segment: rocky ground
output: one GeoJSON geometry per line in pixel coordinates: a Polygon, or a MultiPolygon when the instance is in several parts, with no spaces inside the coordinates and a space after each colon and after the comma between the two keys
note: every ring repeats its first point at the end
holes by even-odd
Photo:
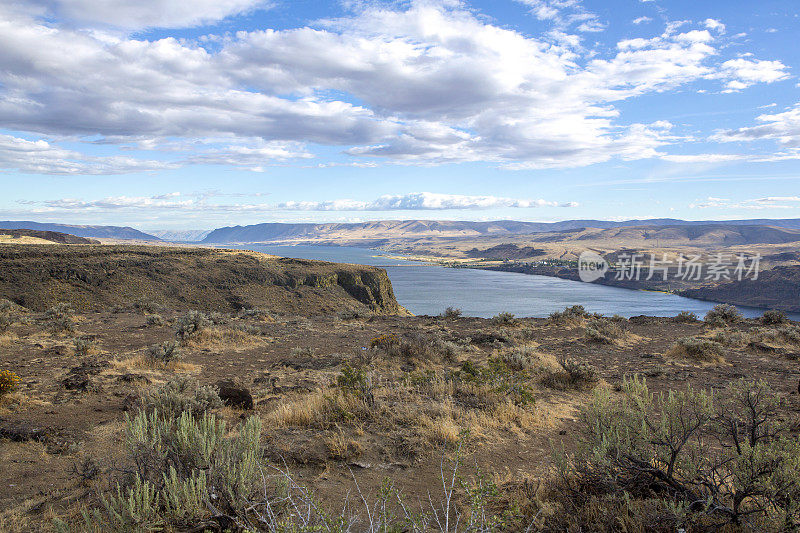
{"type": "Polygon", "coordinates": [[[781,417],[798,431],[800,330],[795,323],[765,325],[755,319],[731,324],[644,317],[600,319],[579,314],[539,319],[444,317],[383,316],[362,312],[328,313],[312,317],[247,310],[200,316],[139,301],[136,306],[76,313],[65,306],[37,312],[4,303],[5,320],[0,337],[0,368],[19,375],[19,387],[0,399],[0,463],[4,479],[0,486],[0,530],[18,531],[49,530],[55,516],[77,525],[79,505],[92,505],[126,467],[120,451],[124,416],[135,411],[143,396],[176,381],[189,392],[202,385],[214,386],[228,404],[213,411],[232,424],[251,414],[262,420],[261,446],[268,461],[288,468],[326,502],[340,502],[344,494],[375,494],[384,479],[391,479],[411,503],[426,501],[430,492],[440,491],[442,457],[451,458],[460,449],[468,478],[478,469],[501,488],[501,499],[524,493],[528,506],[552,471],[553,457],[573,449],[583,429],[577,418],[594,391],[608,388],[614,395],[625,375],[642,375],[656,392],[693,386],[723,392],[739,377],[764,379],[784,400],[781,417]],[[714,346],[713,355],[688,351],[675,343],[686,338],[706,340],[714,346]],[[164,357],[159,347],[177,341],[180,357],[164,357]]]}

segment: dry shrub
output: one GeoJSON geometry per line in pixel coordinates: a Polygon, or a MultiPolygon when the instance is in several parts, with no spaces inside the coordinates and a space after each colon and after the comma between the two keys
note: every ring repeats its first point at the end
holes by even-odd
{"type": "Polygon", "coordinates": [[[786,315],[784,312],[776,310],[770,310],[765,312],[764,312],[761,318],[761,323],[765,325],[778,325],[785,324],[788,320],[786,315]]]}
{"type": "Polygon", "coordinates": [[[670,347],[666,354],[668,357],[677,358],[687,358],[697,361],[713,363],[720,363],[724,362],[721,344],[712,340],[687,337],[679,340],[670,347]]]}
{"type": "Polygon", "coordinates": [[[545,386],[559,390],[566,390],[570,389],[579,390],[584,390],[593,387],[599,380],[596,368],[589,364],[572,359],[563,358],[558,360],[559,369],[545,372],[541,379],[541,383],[545,386]]]}
{"type": "Polygon", "coordinates": [[[695,323],[699,321],[699,319],[696,313],[687,311],[682,311],[676,315],[673,320],[680,323],[695,323]]]}
{"type": "Polygon", "coordinates": [[[723,327],[738,323],[744,320],[743,316],[741,313],[735,306],[727,304],[721,304],[717,305],[705,315],[704,320],[705,324],[711,327],[723,327]]]}
{"type": "Polygon", "coordinates": [[[111,363],[118,371],[128,372],[132,370],[149,371],[169,371],[181,373],[198,373],[202,366],[178,360],[173,360],[166,362],[155,359],[148,354],[137,354],[125,358],[112,360],[111,363]]]}

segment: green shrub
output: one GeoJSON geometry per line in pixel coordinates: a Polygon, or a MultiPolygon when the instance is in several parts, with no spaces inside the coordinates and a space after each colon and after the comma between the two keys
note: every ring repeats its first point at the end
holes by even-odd
{"type": "Polygon", "coordinates": [[[223,403],[216,389],[210,386],[199,386],[195,381],[185,378],[171,380],[162,385],[148,390],[141,394],[138,401],[139,409],[149,413],[158,412],[167,418],[176,418],[183,412],[188,412],[196,416],[201,416],[212,409],[222,407],[223,403]]]}
{"type": "Polygon", "coordinates": [[[52,307],[45,312],[45,318],[47,321],[47,326],[50,331],[54,333],[70,333],[74,331],[75,327],[74,319],[73,317],[74,311],[69,304],[61,303],[52,307]]]}
{"type": "Polygon", "coordinates": [[[88,355],[96,350],[98,344],[96,339],[92,336],[82,336],[74,339],[74,347],[75,355],[79,356],[83,356],[88,355]]]}
{"type": "Polygon", "coordinates": [[[163,364],[167,364],[175,360],[178,360],[182,358],[182,353],[177,342],[173,341],[167,341],[160,344],[151,346],[148,349],[147,356],[152,361],[163,364]]]}
{"type": "Polygon", "coordinates": [[[570,307],[566,307],[564,311],[558,312],[559,311],[554,312],[549,315],[549,320],[553,322],[561,322],[573,319],[589,318],[589,314],[582,305],[575,305],[570,307]]]}
{"type": "Polygon", "coordinates": [[[7,311],[0,311],[0,333],[7,331],[13,324],[17,322],[17,317],[14,313],[7,311]]]}
{"type": "Polygon", "coordinates": [[[654,495],[686,511],[683,528],[695,523],[699,529],[720,528],[728,524],[772,530],[793,530],[800,522],[800,443],[781,427],[777,414],[778,399],[766,383],[741,380],[733,384],[727,394],[718,399],[705,391],[692,389],[656,394],[650,392],[644,379],[633,378],[623,379],[621,399],[616,400],[608,389],[596,390],[592,403],[583,410],[581,417],[585,437],[577,453],[565,464],[568,475],[574,475],[579,485],[595,494],[613,494],[623,498],[638,498],[654,495]]]}
{"type": "Polygon", "coordinates": [[[502,352],[498,355],[498,359],[504,363],[505,365],[514,370],[525,370],[531,368],[533,365],[533,360],[531,356],[535,354],[535,350],[533,348],[526,346],[522,346],[511,350],[502,352]]]}
{"type": "Polygon", "coordinates": [[[184,343],[190,339],[194,335],[211,325],[211,321],[208,316],[201,312],[195,310],[191,310],[185,315],[179,318],[176,322],[176,334],[179,340],[184,343]]]}
{"type": "Polygon", "coordinates": [[[443,318],[447,318],[452,319],[460,317],[462,314],[462,310],[458,308],[451,307],[447,307],[441,315],[443,318]]]}
{"type": "Polygon", "coordinates": [[[704,323],[713,327],[721,327],[738,323],[743,320],[743,316],[739,310],[734,306],[727,304],[718,304],[704,316],[704,323]]]}
{"type": "Polygon", "coordinates": [[[688,311],[682,311],[674,317],[674,321],[681,323],[694,323],[700,321],[696,313],[688,311]]]}
{"type": "Polygon", "coordinates": [[[776,310],[769,310],[764,312],[761,318],[762,324],[767,325],[778,325],[785,324],[788,320],[786,315],[784,312],[776,310]]]}
{"type": "Polygon", "coordinates": [[[492,323],[496,325],[504,325],[508,326],[517,324],[517,320],[514,314],[507,312],[502,312],[495,316],[491,318],[492,323]]]}
{"type": "Polygon", "coordinates": [[[147,315],[146,322],[148,326],[165,326],[166,322],[163,317],[159,314],[151,314],[147,315]]]}
{"type": "Polygon", "coordinates": [[[585,336],[589,341],[604,344],[613,344],[623,333],[621,328],[617,324],[606,319],[593,319],[586,325],[585,332],[585,336]]]}

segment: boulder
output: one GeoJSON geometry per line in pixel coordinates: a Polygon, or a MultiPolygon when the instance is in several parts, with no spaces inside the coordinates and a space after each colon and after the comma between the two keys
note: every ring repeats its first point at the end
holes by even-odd
{"type": "Polygon", "coordinates": [[[250,390],[242,384],[232,380],[221,380],[216,385],[218,389],[220,397],[225,404],[232,407],[242,409],[253,409],[254,405],[254,401],[250,390]]]}

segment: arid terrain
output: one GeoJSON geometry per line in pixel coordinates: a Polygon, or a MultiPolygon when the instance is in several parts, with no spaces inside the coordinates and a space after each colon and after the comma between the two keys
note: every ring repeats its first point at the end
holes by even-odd
{"type": "MultiPolygon", "coordinates": [[[[336,523],[364,532],[383,519],[397,530],[673,531],[679,526],[692,530],[779,530],[796,519],[797,507],[776,494],[800,492],[800,473],[779,449],[768,478],[749,475],[764,487],[747,495],[736,515],[725,510],[673,507],[695,490],[685,471],[692,457],[682,457],[677,470],[662,479],[660,450],[653,458],[653,468],[628,479],[629,470],[619,470],[610,486],[597,465],[586,471],[578,457],[597,429],[588,421],[603,402],[624,402],[645,379],[651,393],[688,390],[712,392],[719,416],[693,391],[678,412],[703,428],[729,420],[724,407],[744,398],[771,398],[762,413],[770,422],[753,430],[763,441],[789,447],[799,432],[800,327],[775,313],[746,321],[723,307],[706,318],[597,317],[574,308],[542,320],[500,315],[491,320],[461,317],[455,309],[439,317],[403,317],[388,286],[379,305],[337,282],[274,284],[274,279],[345,279],[356,267],[314,262],[283,261],[247,253],[161,249],[31,246],[0,249],[3,266],[0,287],[0,369],[20,378],[0,400],[0,461],[5,481],[0,486],[0,531],[120,531],[160,527],[171,531],[280,530],[337,530],[336,523]],[[187,462],[185,436],[205,431],[186,416],[243,426],[242,433],[220,433],[204,467],[187,462]],[[231,480],[230,457],[245,450],[258,469],[248,474],[239,458],[234,492],[196,485],[224,471],[231,480]],[[159,286],[157,291],[139,279],[145,264],[169,284],[182,281],[208,291],[207,301],[159,286]],[[249,269],[263,273],[259,300],[256,281],[240,299],[230,300],[223,278],[255,280],[249,269]],[[179,497],[160,463],[187,468],[179,497]],[[135,478],[181,502],[177,508],[146,495],[135,478]],[[37,296],[53,284],[78,307],[37,296]],[[178,431],[178,463],[167,449],[163,431],[178,431]],[[149,289],[136,296],[130,289],[117,293],[114,283],[132,280],[149,289]],[[443,516],[464,521],[441,527],[443,516]],[[192,278],[181,267],[192,266],[201,261],[192,278]],[[174,428],[152,433],[151,423],[174,428]]],[[[693,455],[709,444],[709,455],[727,452],[705,442],[708,434],[675,430],[693,455]]],[[[708,496],[722,507],[731,494],[726,481],[708,496]]],[[[674,408],[656,395],[652,414],[674,408]]],[[[361,271],[379,277],[380,268],[361,271]]],[[[728,458],[713,471],[730,467],[728,458]]]]}

